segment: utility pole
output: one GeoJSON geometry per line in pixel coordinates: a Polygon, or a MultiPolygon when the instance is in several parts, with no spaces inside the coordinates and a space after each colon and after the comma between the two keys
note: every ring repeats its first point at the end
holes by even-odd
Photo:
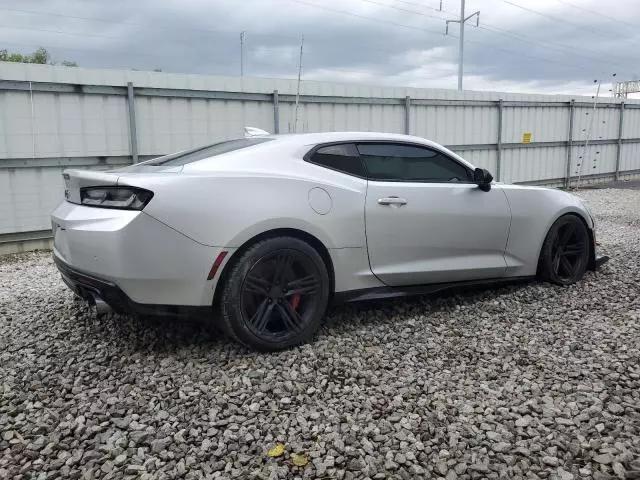
{"type": "Polygon", "coordinates": [[[242,31],[240,34],[240,76],[243,77],[244,75],[244,46],[246,34],[246,31],[242,31]]]}
{"type": "Polygon", "coordinates": [[[304,36],[302,34],[301,39],[298,70],[297,83],[297,88],[295,102],[294,128],[294,133],[297,133],[298,115],[299,108],[300,90],[301,80],[302,66],[303,54],[304,36]]]}
{"type": "Polygon", "coordinates": [[[466,17],[465,16],[465,0],[461,0],[460,15],[460,20],[446,20],[446,27],[445,34],[448,34],[449,23],[459,23],[460,25],[459,45],[458,66],[458,90],[462,92],[463,86],[463,69],[464,47],[464,34],[465,22],[475,16],[476,16],[476,26],[479,26],[479,21],[480,11],[477,11],[466,17]]]}

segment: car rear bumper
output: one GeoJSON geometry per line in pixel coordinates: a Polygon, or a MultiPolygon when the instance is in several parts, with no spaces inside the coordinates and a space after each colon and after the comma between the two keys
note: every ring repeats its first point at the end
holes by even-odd
{"type": "Polygon", "coordinates": [[[82,275],[83,285],[93,278],[102,281],[101,289],[115,304],[128,304],[120,298],[122,294],[135,304],[152,305],[211,306],[218,276],[208,279],[213,262],[222,251],[227,250],[226,261],[231,255],[233,250],[208,246],[198,243],[143,212],[89,207],[64,202],[52,213],[52,226],[54,234],[54,256],[58,265],[67,265],[66,270],[82,275]]]}
{"type": "Polygon", "coordinates": [[[124,291],[112,282],[75,269],[63,261],[55,252],[53,258],[64,282],[76,295],[92,304],[97,305],[99,311],[111,310],[120,314],[158,315],[184,317],[209,317],[211,313],[211,306],[192,306],[145,304],[137,303],[127,296],[124,291]]]}

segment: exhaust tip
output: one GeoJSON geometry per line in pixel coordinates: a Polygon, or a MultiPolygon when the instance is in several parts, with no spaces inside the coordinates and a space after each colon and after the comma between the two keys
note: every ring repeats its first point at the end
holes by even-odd
{"type": "Polygon", "coordinates": [[[96,299],[95,304],[98,316],[99,315],[107,314],[112,312],[111,308],[107,303],[100,299],[96,299]]]}
{"type": "Polygon", "coordinates": [[[97,315],[101,315],[111,313],[113,312],[112,308],[103,300],[96,295],[94,293],[91,297],[90,303],[96,308],[97,315]]]}

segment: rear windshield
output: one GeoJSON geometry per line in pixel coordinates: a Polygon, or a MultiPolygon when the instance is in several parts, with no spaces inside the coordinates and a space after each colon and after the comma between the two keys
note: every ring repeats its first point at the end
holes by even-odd
{"type": "Polygon", "coordinates": [[[145,162],[144,165],[161,166],[180,166],[200,160],[263,143],[272,140],[272,138],[244,138],[226,141],[173,154],[164,156],[145,162]]]}

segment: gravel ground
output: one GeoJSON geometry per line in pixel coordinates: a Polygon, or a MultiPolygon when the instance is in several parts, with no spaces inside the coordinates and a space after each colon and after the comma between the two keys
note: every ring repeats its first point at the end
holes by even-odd
{"type": "Polygon", "coordinates": [[[197,325],[112,316],[96,320],[64,287],[47,253],[26,254],[0,259],[0,478],[321,478],[325,479],[384,478],[538,478],[571,479],[640,478],[640,190],[584,190],[598,220],[600,249],[613,257],[598,274],[589,273],[581,283],[567,289],[539,283],[449,297],[348,306],[333,310],[316,343],[278,354],[250,353],[197,325]],[[266,452],[280,442],[285,445],[284,455],[271,459],[266,452]]]}

